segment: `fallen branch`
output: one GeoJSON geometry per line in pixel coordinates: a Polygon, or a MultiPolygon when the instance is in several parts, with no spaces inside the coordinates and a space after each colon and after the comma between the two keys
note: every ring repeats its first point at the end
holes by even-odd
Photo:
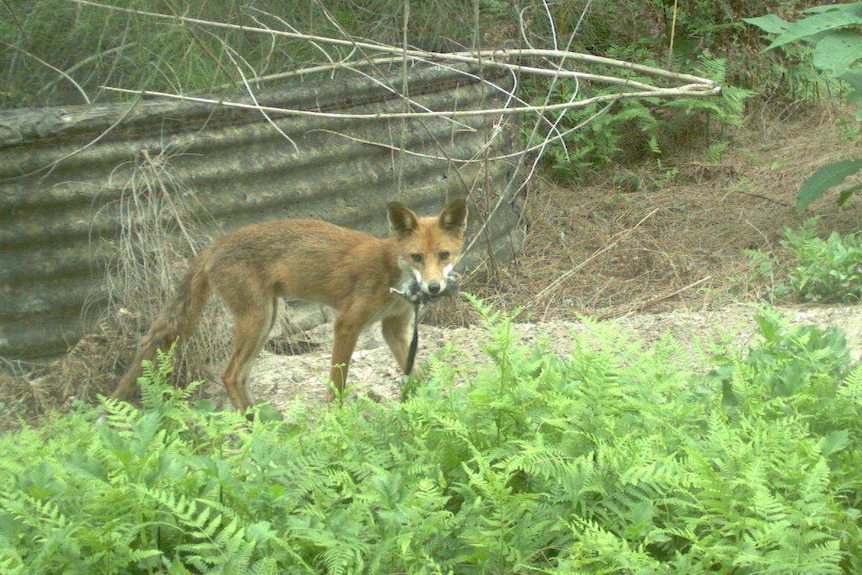
{"type": "MultiPolygon", "coordinates": [[[[319,44],[326,44],[392,55],[394,61],[403,63],[410,59],[422,61],[448,61],[514,70],[521,74],[532,74],[584,80],[638,89],[630,97],[710,96],[720,92],[720,85],[711,80],[687,74],[680,74],[649,66],[598,56],[561,50],[533,49],[485,50],[443,53],[348,39],[327,37],[297,32],[211,21],[184,16],[164,14],[102,4],[88,0],[69,0],[77,5],[127,13],[184,24],[189,24],[306,41],[319,44]],[[674,88],[664,88],[628,79],[564,69],[562,65],[567,62],[603,66],[684,83],[674,88]],[[552,69],[524,65],[513,60],[530,58],[556,59],[560,64],[552,69]]],[[[622,93],[614,97],[624,97],[622,93]]]]}

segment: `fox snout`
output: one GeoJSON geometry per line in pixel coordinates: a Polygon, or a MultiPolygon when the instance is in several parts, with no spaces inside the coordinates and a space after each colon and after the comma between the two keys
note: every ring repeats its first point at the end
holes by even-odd
{"type": "Polygon", "coordinates": [[[421,290],[430,296],[437,296],[443,294],[450,286],[450,275],[453,279],[458,275],[452,273],[453,264],[448,264],[439,271],[439,277],[433,277],[424,282],[421,272],[414,272],[421,290]]]}
{"type": "Polygon", "coordinates": [[[447,288],[447,283],[446,278],[439,280],[433,280],[426,282],[419,280],[418,283],[421,290],[422,291],[429,296],[433,297],[441,295],[447,288]]]}
{"type": "Polygon", "coordinates": [[[408,277],[412,276],[412,283],[414,287],[410,290],[414,293],[422,292],[425,295],[433,297],[441,295],[446,291],[449,286],[448,280],[449,270],[444,270],[444,274],[438,279],[425,279],[421,270],[408,264],[402,260],[401,267],[409,274],[408,277]]]}
{"type": "Polygon", "coordinates": [[[452,293],[458,291],[460,280],[460,274],[453,272],[450,273],[447,271],[445,278],[442,282],[433,281],[428,283],[427,288],[427,293],[431,299],[436,299],[436,297],[441,296],[448,293],[452,293]]]}

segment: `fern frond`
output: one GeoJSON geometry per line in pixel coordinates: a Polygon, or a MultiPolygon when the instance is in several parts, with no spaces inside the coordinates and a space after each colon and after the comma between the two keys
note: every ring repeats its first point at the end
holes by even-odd
{"type": "Polygon", "coordinates": [[[362,559],[363,551],[363,546],[355,541],[350,542],[344,541],[340,541],[335,544],[328,546],[322,554],[321,558],[327,570],[328,575],[340,575],[348,573],[361,572],[363,563],[362,559]]]}
{"type": "Polygon", "coordinates": [[[643,549],[631,546],[628,541],[618,535],[607,530],[597,523],[591,521],[577,520],[571,524],[575,542],[560,562],[562,568],[557,572],[574,572],[605,573],[609,575],[613,573],[666,573],[666,569],[643,549]]]}
{"type": "Polygon", "coordinates": [[[4,547],[0,549],[0,573],[8,575],[22,575],[29,572],[27,567],[21,557],[14,548],[4,547]]]}
{"type": "Polygon", "coordinates": [[[862,363],[858,363],[848,370],[844,377],[843,385],[839,386],[837,390],[837,395],[842,398],[848,400],[854,404],[858,409],[862,409],[862,363]]]}
{"type": "Polygon", "coordinates": [[[128,402],[109,398],[105,398],[102,402],[105,420],[109,427],[117,431],[124,436],[128,435],[141,416],[141,412],[135,406],[128,402]]]}

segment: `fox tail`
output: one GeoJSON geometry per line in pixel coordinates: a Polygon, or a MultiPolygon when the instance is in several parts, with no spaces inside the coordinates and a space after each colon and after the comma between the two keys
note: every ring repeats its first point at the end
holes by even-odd
{"type": "Polygon", "coordinates": [[[205,251],[193,260],[187,273],[173,296],[161,311],[141,341],[135,357],[127,372],[123,376],[110,396],[113,399],[126,400],[132,397],[137,389],[137,380],[142,374],[142,360],[153,360],[157,349],[168,349],[178,337],[188,337],[200,316],[211,292],[211,288],[204,267],[205,251]]]}

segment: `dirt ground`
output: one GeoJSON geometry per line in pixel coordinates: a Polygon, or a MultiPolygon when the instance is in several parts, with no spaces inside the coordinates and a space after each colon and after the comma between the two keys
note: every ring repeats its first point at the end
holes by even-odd
{"type": "MultiPolygon", "coordinates": [[[[633,313],[603,321],[600,328],[575,320],[553,320],[515,324],[512,330],[516,343],[527,345],[541,343],[543,348],[563,358],[570,353],[576,339],[589,334],[591,329],[612,329],[622,337],[631,337],[646,347],[669,335],[682,344],[701,368],[708,369],[711,344],[718,341],[728,341],[740,346],[755,342],[755,305],[729,304],[712,310],[692,311],[683,309],[658,313],[633,313]]],[[[256,364],[251,383],[253,393],[258,400],[265,400],[278,409],[295,400],[311,403],[325,403],[328,350],[323,348],[319,351],[296,356],[278,355],[265,351],[256,364]]],[[[400,396],[401,375],[381,338],[368,333],[362,350],[355,353],[350,373],[351,393],[368,394],[381,398],[396,399],[400,396]]],[[[425,325],[421,327],[417,366],[432,353],[451,365],[462,366],[481,357],[480,364],[487,364],[490,360],[483,356],[482,347],[488,340],[488,332],[477,327],[443,328],[425,325]],[[450,354],[443,348],[450,343],[456,351],[450,354]]],[[[862,359],[862,306],[781,306],[782,314],[790,325],[809,324],[840,327],[845,333],[854,362],[862,359]]],[[[203,391],[212,398],[220,398],[223,394],[216,384],[210,384],[203,391]]],[[[328,341],[330,330],[322,329],[317,333],[321,340],[328,341]]]]}
{"type": "MultiPolygon", "coordinates": [[[[772,281],[753,275],[756,265],[746,250],[757,250],[781,256],[782,226],[798,227],[806,217],[821,215],[820,229],[845,234],[858,231],[862,220],[862,199],[858,193],[843,207],[835,207],[832,196],[821,199],[800,215],[793,210],[794,194],[802,182],[821,165],[842,159],[862,157],[862,140],[851,130],[841,128],[843,114],[826,106],[779,118],[750,113],[745,125],[723,136],[731,141],[718,161],[706,162],[701,157],[704,146],[682,147],[667,155],[675,160],[614,167],[579,184],[538,176],[523,201],[527,235],[518,259],[504,268],[475,270],[462,287],[500,309],[519,310],[517,332],[524,341],[544,340],[563,355],[570,348],[573,337],[585,329],[580,317],[596,318],[649,343],[666,332],[687,343],[727,334],[740,346],[750,340],[753,327],[751,302],[769,302],[772,281]]],[[[111,337],[104,334],[85,339],[65,360],[22,379],[0,373],[0,420],[27,418],[50,409],[64,406],[74,397],[88,401],[110,390],[123,366],[121,359],[106,357],[104,342],[111,337]]],[[[314,350],[302,355],[279,355],[264,351],[251,378],[255,396],[279,406],[298,397],[312,402],[323,401],[331,333],[324,327],[304,337],[305,346],[314,350]]],[[[468,303],[454,298],[426,309],[420,339],[419,363],[447,343],[454,342],[461,358],[478,355],[483,332],[475,327],[477,317],[468,303]]],[[[361,392],[368,389],[381,396],[396,396],[400,377],[375,328],[363,341],[355,356],[350,378],[361,392]]],[[[846,331],[857,361],[862,351],[862,306],[786,306],[790,321],[839,326],[846,331]]],[[[203,393],[223,402],[224,395],[219,384],[205,385],[203,393]]]]}

